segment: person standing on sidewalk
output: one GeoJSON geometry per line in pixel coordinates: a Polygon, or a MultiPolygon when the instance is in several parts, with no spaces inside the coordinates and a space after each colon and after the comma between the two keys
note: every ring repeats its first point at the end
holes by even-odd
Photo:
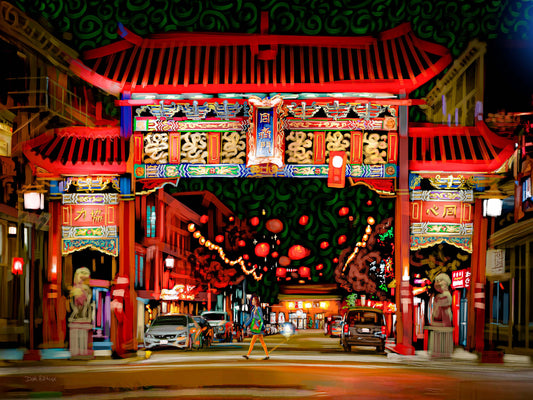
{"type": "Polygon", "coordinates": [[[248,351],[246,355],[243,355],[244,358],[248,359],[253,349],[255,342],[259,338],[263,348],[266,356],[263,360],[269,360],[269,355],[268,350],[263,337],[264,333],[264,323],[263,314],[259,304],[258,296],[254,294],[252,297],[252,310],[251,314],[249,318],[244,325],[246,327],[250,326],[250,330],[253,336],[252,337],[248,351]]]}

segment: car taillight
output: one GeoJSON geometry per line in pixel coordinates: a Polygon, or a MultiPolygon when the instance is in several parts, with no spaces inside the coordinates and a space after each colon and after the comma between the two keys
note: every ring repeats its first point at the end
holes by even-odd
{"type": "Polygon", "coordinates": [[[344,329],[344,333],[347,334],[349,331],[349,326],[348,324],[344,324],[344,328],[342,329],[344,329]]]}
{"type": "Polygon", "coordinates": [[[381,326],[381,334],[385,336],[386,336],[386,326],[381,326]]]}

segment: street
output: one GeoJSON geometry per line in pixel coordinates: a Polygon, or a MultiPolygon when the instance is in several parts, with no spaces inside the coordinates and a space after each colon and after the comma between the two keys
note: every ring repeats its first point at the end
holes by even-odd
{"type": "Polygon", "coordinates": [[[270,360],[263,360],[264,353],[258,342],[249,360],[243,358],[249,344],[249,338],[242,343],[215,343],[210,349],[197,351],[167,350],[154,351],[146,358],[141,355],[134,359],[109,360],[20,362],[15,365],[4,363],[0,369],[0,397],[5,398],[30,398],[109,399],[175,398],[198,399],[304,399],[309,398],[334,399],[529,399],[533,390],[533,369],[530,364],[481,364],[471,359],[432,360],[421,357],[405,357],[386,353],[376,354],[374,348],[357,348],[348,353],[343,352],[336,338],[325,337],[320,331],[300,333],[287,340],[281,335],[267,336],[266,341],[271,353],[270,360]]]}

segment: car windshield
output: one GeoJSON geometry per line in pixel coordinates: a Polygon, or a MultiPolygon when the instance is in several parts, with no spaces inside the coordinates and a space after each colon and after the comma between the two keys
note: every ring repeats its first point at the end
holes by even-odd
{"type": "Polygon", "coordinates": [[[208,321],[212,321],[225,320],[226,318],[224,313],[210,313],[208,314],[201,315],[208,321]]]}
{"type": "Polygon", "coordinates": [[[381,314],[371,311],[354,311],[349,313],[348,318],[348,324],[360,324],[377,325],[381,325],[382,321],[381,314]]]}
{"type": "Polygon", "coordinates": [[[187,320],[186,316],[166,316],[162,317],[159,317],[155,319],[152,325],[153,326],[162,326],[166,325],[179,326],[186,326],[187,324],[187,320]]]}

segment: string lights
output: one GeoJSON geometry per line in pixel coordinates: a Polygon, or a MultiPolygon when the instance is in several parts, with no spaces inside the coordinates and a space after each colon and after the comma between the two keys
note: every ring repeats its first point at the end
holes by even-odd
{"type": "Polygon", "coordinates": [[[361,241],[356,243],[356,246],[354,250],[347,259],[342,270],[342,273],[344,273],[348,265],[355,257],[361,248],[365,248],[366,246],[367,241],[372,231],[372,227],[375,223],[375,219],[371,216],[370,215],[367,219],[368,224],[365,230],[365,234],[362,236],[361,241]]]}
{"type": "Polygon", "coordinates": [[[259,268],[257,265],[252,266],[250,271],[247,269],[245,259],[241,256],[235,260],[230,260],[226,255],[224,249],[220,246],[206,239],[199,230],[197,230],[195,223],[189,223],[188,228],[187,226],[188,231],[192,233],[193,238],[197,239],[200,245],[201,245],[212,251],[217,252],[220,258],[225,263],[231,266],[240,265],[243,272],[247,275],[252,275],[256,281],[262,280],[263,274],[259,274],[255,271],[259,268]]]}

